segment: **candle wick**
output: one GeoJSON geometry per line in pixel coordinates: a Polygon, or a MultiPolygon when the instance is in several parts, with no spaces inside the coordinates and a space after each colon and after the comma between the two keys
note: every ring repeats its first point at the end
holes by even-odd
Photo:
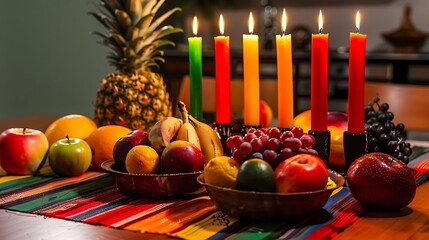
{"type": "Polygon", "coordinates": [[[359,33],[360,33],[359,29],[360,28],[356,27],[356,32],[359,33]]]}
{"type": "Polygon", "coordinates": [[[324,28],[320,28],[319,30],[319,34],[322,34],[322,29],[324,28]]]}

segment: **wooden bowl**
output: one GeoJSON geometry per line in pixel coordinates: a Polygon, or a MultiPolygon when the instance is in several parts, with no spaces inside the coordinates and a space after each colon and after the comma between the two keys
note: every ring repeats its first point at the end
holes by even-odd
{"type": "Polygon", "coordinates": [[[197,177],[202,174],[202,171],[189,173],[167,174],[134,174],[121,171],[115,165],[113,160],[105,161],[101,166],[102,168],[115,176],[115,181],[117,186],[120,191],[128,195],[133,195],[153,197],[180,197],[199,194],[205,191],[204,187],[197,182],[197,177]]]}
{"type": "Polygon", "coordinates": [[[203,173],[198,177],[197,181],[205,187],[214,204],[222,211],[233,217],[245,220],[260,221],[272,221],[290,219],[295,219],[304,217],[321,210],[334,190],[344,185],[345,181],[344,177],[332,170],[328,170],[329,177],[336,183],[336,187],[334,188],[308,192],[290,193],[274,193],[266,192],[244,191],[220,187],[205,183],[203,173]]]}

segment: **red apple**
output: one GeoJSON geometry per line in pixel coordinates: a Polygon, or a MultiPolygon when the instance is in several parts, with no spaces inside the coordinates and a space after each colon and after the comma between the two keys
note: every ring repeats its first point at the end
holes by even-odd
{"type": "Polygon", "coordinates": [[[193,144],[189,142],[181,140],[177,140],[167,145],[167,147],[163,150],[160,161],[160,171],[163,173],[185,173],[190,172],[203,171],[204,167],[205,159],[202,151],[193,144]]]}
{"type": "Polygon", "coordinates": [[[273,113],[271,108],[266,101],[262,100],[260,100],[260,125],[263,127],[267,127],[271,126],[271,124],[273,117],[273,113]]]}
{"type": "Polygon", "coordinates": [[[36,172],[41,164],[49,147],[48,141],[44,133],[38,130],[23,128],[11,128],[2,132],[0,136],[0,163],[2,168],[8,173],[21,175],[32,174],[36,172]]]}
{"type": "Polygon", "coordinates": [[[113,161],[114,159],[116,165],[121,169],[125,167],[125,160],[128,153],[134,146],[141,145],[148,145],[149,143],[149,134],[147,131],[138,129],[140,130],[135,130],[121,138],[115,143],[113,150],[113,161]]]}
{"type": "MultiPolygon", "coordinates": [[[[327,120],[328,128],[331,134],[330,150],[330,154],[328,164],[329,167],[335,169],[341,169],[345,167],[345,163],[343,143],[343,135],[344,131],[347,131],[347,125],[348,119],[347,114],[340,112],[328,112],[328,116],[327,120]]],[[[297,126],[302,127],[306,133],[310,130],[311,126],[311,110],[308,110],[301,113],[295,117],[294,121],[294,125],[297,126]]]]}
{"type": "Polygon", "coordinates": [[[302,192],[311,191],[321,190],[325,188],[328,181],[328,173],[327,168],[322,159],[315,155],[309,154],[298,154],[289,158],[279,164],[276,168],[274,173],[276,180],[277,192],[284,193],[302,192]]]}
{"type": "Polygon", "coordinates": [[[49,163],[53,171],[60,176],[67,177],[78,176],[82,174],[87,171],[91,164],[92,156],[91,148],[88,143],[81,139],[77,138],[68,138],[59,140],[52,144],[49,150],[49,163]]]}
{"type": "Polygon", "coordinates": [[[353,162],[347,172],[347,183],[351,193],[355,199],[369,206],[382,209],[391,210],[403,208],[409,204],[414,198],[416,191],[416,185],[415,180],[411,171],[403,162],[387,154],[377,152],[364,155],[353,162]]]}

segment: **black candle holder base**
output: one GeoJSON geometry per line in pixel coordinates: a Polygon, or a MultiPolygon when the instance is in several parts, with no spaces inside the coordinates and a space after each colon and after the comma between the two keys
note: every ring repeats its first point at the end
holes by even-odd
{"type": "Polygon", "coordinates": [[[261,125],[244,125],[242,126],[242,130],[241,132],[243,136],[247,133],[249,129],[253,128],[257,129],[261,128],[261,125]]]}
{"type": "Polygon", "coordinates": [[[313,136],[315,139],[315,143],[312,148],[318,152],[320,158],[324,161],[327,166],[328,164],[330,152],[330,131],[324,131],[322,132],[309,130],[308,134],[313,136]]]}
{"type": "Polygon", "coordinates": [[[291,131],[293,129],[291,128],[280,128],[279,126],[279,130],[281,130],[283,132],[287,131],[291,131]]]}
{"type": "Polygon", "coordinates": [[[231,152],[229,148],[226,145],[226,140],[231,136],[232,132],[232,123],[225,124],[221,124],[213,123],[214,129],[217,133],[221,141],[225,156],[231,156],[231,152]]]}
{"type": "Polygon", "coordinates": [[[343,137],[343,142],[345,161],[345,174],[347,174],[348,169],[353,162],[358,158],[366,154],[367,150],[367,134],[365,133],[350,133],[346,131],[345,130],[343,137]]]}

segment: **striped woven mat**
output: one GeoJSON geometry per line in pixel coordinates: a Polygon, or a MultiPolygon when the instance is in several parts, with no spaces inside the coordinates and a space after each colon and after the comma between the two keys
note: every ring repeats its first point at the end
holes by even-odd
{"type": "MultiPolygon", "coordinates": [[[[322,211],[298,222],[283,222],[269,223],[247,222],[232,218],[217,210],[207,195],[201,195],[192,198],[178,199],[161,199],[134,197],[122,194],[114,185],[114,179],[110,174],[98,172],[88,172],[78,177],[68,178],[58,178],[48,172],[40,176],[8,176],[0,177],[0,208],[30,213],[81,222],[102,225],[126,230],[169,235],[184,239],[321,239],[327,239],[332,238],[355,222],[365,208],[353,198],[346,187],[341,188],[333,193],[322,211]]],[[[429,154],[427,151],[409,164],[414,171],[417,183],[421,184],[429,179],[429,154]]]]}

